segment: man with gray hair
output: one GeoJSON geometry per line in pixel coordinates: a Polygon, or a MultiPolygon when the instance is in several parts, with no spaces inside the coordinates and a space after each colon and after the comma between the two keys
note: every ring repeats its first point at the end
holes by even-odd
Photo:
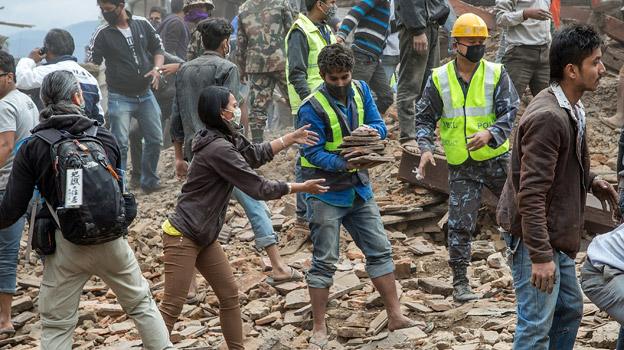
{"type": "MultiPolygon", "coordinates": [[[[47,203],[58,226],[54,226],[55,251],[46,256],[39,298],[39,308],[42,326],[41,349],[68,350],[72,349],[72,334],[78,320],[78,306],[84,285],[95,274],[113,290],[125,312],[132,318],[143,340],[143,347],[147,349],[172,349],[165,324],[151,295],[148,283],[142,275],[141,270],[124,234],[98,226],[96,238],[100,239],[99,243],[90,244],[76,241],[76,237],[94,233],[86,225],[72,226],[65,219],[69,210],[78,210],[68,206],[71,197],[59,193],[61,173],[56,170],[63,167],[63,161],[53,163],[50,143],[43,135],[61,134],[77,143],[81,148],[91,146],[90,140],[96,139],[106,156],[98,159],[97,167],[106,167],[112,176],[121,165],[120,150],[112,134],[104,128],[98,127],[96,122],[85,117],[81,106],[85,101],[78,82],[71,72],[57,71],[47,75],[42,82],[41,97],[45,107],[40,114],[41,123],[33,130],[34,136],[17,151],[3,201],[0,205],[0,229],[8,227],[24,215],[36,185],[47,203]],[[89,140],[83,135],[90,135],[89,140]]],[[[88,205],[91,209],[94,204],[88,201],[98,197],[83,193],[84,201],[78,208],[88,205]]],[[[108,205],[110,194],[101,193],[101,203],[94,203],[103,208],[108,205]]],[[[83,166],[82,173],[89,174],[89,169],[83,166]]],[[[128,225],[127,219],[121,224],[128,225]]]]}

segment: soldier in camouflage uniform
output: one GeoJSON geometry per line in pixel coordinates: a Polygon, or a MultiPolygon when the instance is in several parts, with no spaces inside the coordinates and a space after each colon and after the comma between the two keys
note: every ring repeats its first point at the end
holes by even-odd
{"type": "Polygon", "coordinates": [[[439,68],[434,69],[426,84],[421,98],[416,105],[416,136],[421,155],[418,173],[424,178],[427,163],[436,164],[433,155],[435,148],[434,140],[437,123],[439,127],[441,143],[443,144],[448,164],[450,193],[449,202],[448,237],[449,264],[453,272],[453,299],[459,303],[477,299],[478,295],[472,293],[467,275],[467,268],[471,260],[471,237],[476,228],[478,212],[481,205],[481,190],[486,187],[499,197],[506,181],[509,159],[509,139],[519,104],[518,95],[503,65],[488,62],[482,58],[486,48],[483,44],[488,36],[487,27],[481,18],[468,12],[458,18],[452,30],[453,46],[457,53],[456,59],[439,68]]]}
{"type": "Polygon", "coordinates": [[[189,26],[189,30],[192,34],[189,42],[186,60],[190,61],[198,57],[204,53],[204,47],[202,41],[201,33],[197,29],[197,24],[203,20],[209,18],[214,7],[213,0],[186,0],[184,6],[183,10],[185,14],[185,20],[189,26]]]}
{"type": "Polygon", "coordinates": [[[240,8],[237,44],[238,46],[236,60],[243,77],[247,77],[250,84],[250,116],[249,125],[254,143],[263,142],[263,132],[268,118],[267,107],[272,98],[275,87],[279,88],[283,96],[288,97],[285,67],[285,37],[293,23],[293,14],[288,0],[247,0],[240,8]]]}

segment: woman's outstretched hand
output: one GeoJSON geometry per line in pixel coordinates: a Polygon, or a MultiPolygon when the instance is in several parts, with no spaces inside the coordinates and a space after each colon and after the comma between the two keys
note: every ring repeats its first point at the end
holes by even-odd
{"type": "Polygon", "coordinates": [[[309,124],[298,129],[290,134],[291,140],[295,143],[302,145],[312,146],[317,144],[319,140],[319,136],[316,132],[308,130],[311,125],[309,124]]]}
{"type": "Polygon", "coordinates": [[[312,194],[320,194],[325,193],[329,190],[329,186],[322,186],[326,179],[313,179],[300,183],[291,183],[290,185],[291,189],[291,193],[298,193],[300,192],[312,194]]]}

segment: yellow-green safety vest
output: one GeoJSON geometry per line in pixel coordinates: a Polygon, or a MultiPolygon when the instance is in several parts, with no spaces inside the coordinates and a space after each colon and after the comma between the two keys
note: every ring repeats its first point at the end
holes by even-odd
{"type": "MultiPolygon", "coordinates": [[[[330,44],[336,43],[336,39],[329,26],[325,25],[327,32],[330,33],[330,43],[327,43],[317,26],[306,16],[300,13],[297,19],[287,34],[287,38],[285,48],[287,58],[288,56],[288,40],[293,30],[298,29],[302,30],[306,36],[309,50],[307,69],[307,82],[311,92],[320,86],[323,82],[317,62],[320,51],[326,46],[330,44]]],[[[289,70],[287,59],[286,66],[286,74],[288,86],[288,96],[292,112],[295,116],[301,103],[301,100],[288,76],[289,70]]]]}
{"type": "Polygon", "coordinates": [[[482,161],[494,158],[509,151],[509,139],[502,145],[495,149],[485,146],[475,151],[467,151],[467,137],[492,126],[496,120],[494,101],[494,91],[500,79],[502,69],[502,65],[482,60],[479,65],[470,82],[466,95],[465,96],[457,76],[455,66],[455,60],[433,70],[432,77],[435,86],[443,102],[443,115],[439,122],[441,140],[445,151],[448,163],[452,165],[460,165],[470,158],[477,161],[482,161]]]}
{"type": "MultiPolygon", "coordinates": [[[[327,136],[324,149],[329,152],[337,152],[343,141],[343,136],[348,136],[343,134],[340,122],[340,118],[336,112],[332,107],[326,96],[318,88],[304,101],[312,100],[313,106],[316,102],[322,108],[326,115],[330,125],[331,135],[325,135],[327,136]]],[[[354,80],[352,83],[352,88],[354,92],[354,100],[356,104],[358,127],[364,124],[365,117],[364,114],[364,98],[361,89],[354,80]]],[[[301,158],[301,166],[309,168],[319,168],[311,163],[302,155],[301,158]]],[[[352,172],[358,171],[355,168],[352,172]]]]}

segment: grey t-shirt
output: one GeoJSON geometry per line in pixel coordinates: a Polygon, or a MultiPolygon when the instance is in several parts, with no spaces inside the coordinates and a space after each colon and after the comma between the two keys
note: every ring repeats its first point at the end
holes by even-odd
{"type": "MultiPolygon", "coordinates": [[[[37,126],[39,113],[33,101],[25,94],[17,90],[14,90],[0,100],[0,133],[9,132],[15,132],[15,144],[17,148],[19,142],[30,135],[30,130],[37,126]]],[[[4,190],[8,182],[9,176],[11,172],[15,151],[9,155],[6,162],[0,170],[0,190],[4,190]]]]}

